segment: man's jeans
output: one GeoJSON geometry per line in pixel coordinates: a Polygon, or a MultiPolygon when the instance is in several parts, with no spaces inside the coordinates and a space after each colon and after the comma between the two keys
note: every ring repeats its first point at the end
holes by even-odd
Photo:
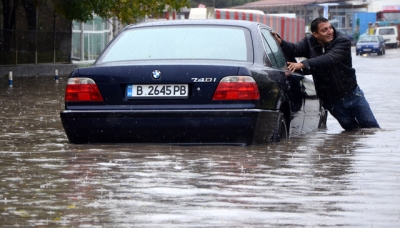
{"type": "Polygon", "coordinates": [[[355,90],[347,95],[343,98],[335,102],[331,103],[327,102],[323,102],[323,107],[329,111],[333,117],[335,117],[343,128],[346,130],[352,130],[358,128],[378,128],[380,127],[375,118],[366,99],[365,99],[363,91],[357,86],[355,90]]]}

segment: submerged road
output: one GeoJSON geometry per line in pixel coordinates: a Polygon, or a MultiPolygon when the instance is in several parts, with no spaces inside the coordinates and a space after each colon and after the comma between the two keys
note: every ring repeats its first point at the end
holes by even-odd
{"type": "Polygon", "coordinates": [[[399,68],[400,49],[387,49],[385,56],[357,56],[353,52],[353,60],[360,86],[364,92],[382,129],[367,129],[350,132],[344,132],[336,121],[329,116],[327,129],[289,139],[289,144],[265,145],[244,147],[222,146],[186,146],[131,144],[114,144],[76,145],[68,143],[60,122],[59,113],[63,108],[63,100],[66,78],[61,78],[58,84],[50,77],[14,78],[14,88],[9,89],[5,78],[0,83],[0,209],[0,223],[2,227],[143,227],[207,227],[211,226],[236,227],[400,227],[400,72],[399,68]]]}

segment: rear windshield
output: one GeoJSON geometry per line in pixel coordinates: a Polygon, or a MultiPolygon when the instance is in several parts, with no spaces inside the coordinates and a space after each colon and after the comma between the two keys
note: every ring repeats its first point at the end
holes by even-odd
{"type": "Polygon", "coordinates": [[[395,32],[393,28],[380,28],[379,31],[379,35],[391,35],[395,34],[395,32]]]}
{"type": "Polygon", "coordinates": [[[250,61],[253,53],[250,36],[250,32],[246,29],[241,27],[223,26],[167,26],[149,27],[127,30],[118,36],[118,38],[111,44],[100,58],[98,63],[102,63],[116,61],[178,59],[199,59],[222,60],[250,61]]]}

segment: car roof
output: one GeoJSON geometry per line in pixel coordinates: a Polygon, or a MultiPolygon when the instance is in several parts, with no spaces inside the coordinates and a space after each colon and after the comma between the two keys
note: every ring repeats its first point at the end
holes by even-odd
{"type": "Polygon", "coordinates": [[[257,27],[258,25],[262,25],[268,27],[266,25],[259,22],[248,21],[240,20],[233,20],[213,19],[206,19],[202,20],[167,20],[151,22],[145,22],[128,26],[124,28],[127,29],[142,27],[156,26],[177,25],[222,25],[235,26],[239,26],[251,28],[257,27]]]}

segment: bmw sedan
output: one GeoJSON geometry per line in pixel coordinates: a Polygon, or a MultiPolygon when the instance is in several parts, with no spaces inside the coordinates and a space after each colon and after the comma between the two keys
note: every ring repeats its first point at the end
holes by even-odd
{"type": "Polygon", "coordinates": [[[378,55],[382,55],[385,54],[385,43],[384,38],[380,35],[361,35],[356,45],[356,55],[368,54],[375,53],[378,55]]]}
{"type": "Polygon", "coordinates": [[[61,112],[61,120],[70,143],[156,143],[191,144],[233,144],[246,145],[280,141],[298,135],[313,131],[326,123],[326,113],[316,95],[313,81],[301,72],[290,73],[287,69],[287,60],[274,37],[270,34],[271,28],[256,22],[227,20],[178,20],[138,24],[126,27],[106,48],[91,67],[75,69],[69,76],[65,93],[65,110],[61,112]]]}

